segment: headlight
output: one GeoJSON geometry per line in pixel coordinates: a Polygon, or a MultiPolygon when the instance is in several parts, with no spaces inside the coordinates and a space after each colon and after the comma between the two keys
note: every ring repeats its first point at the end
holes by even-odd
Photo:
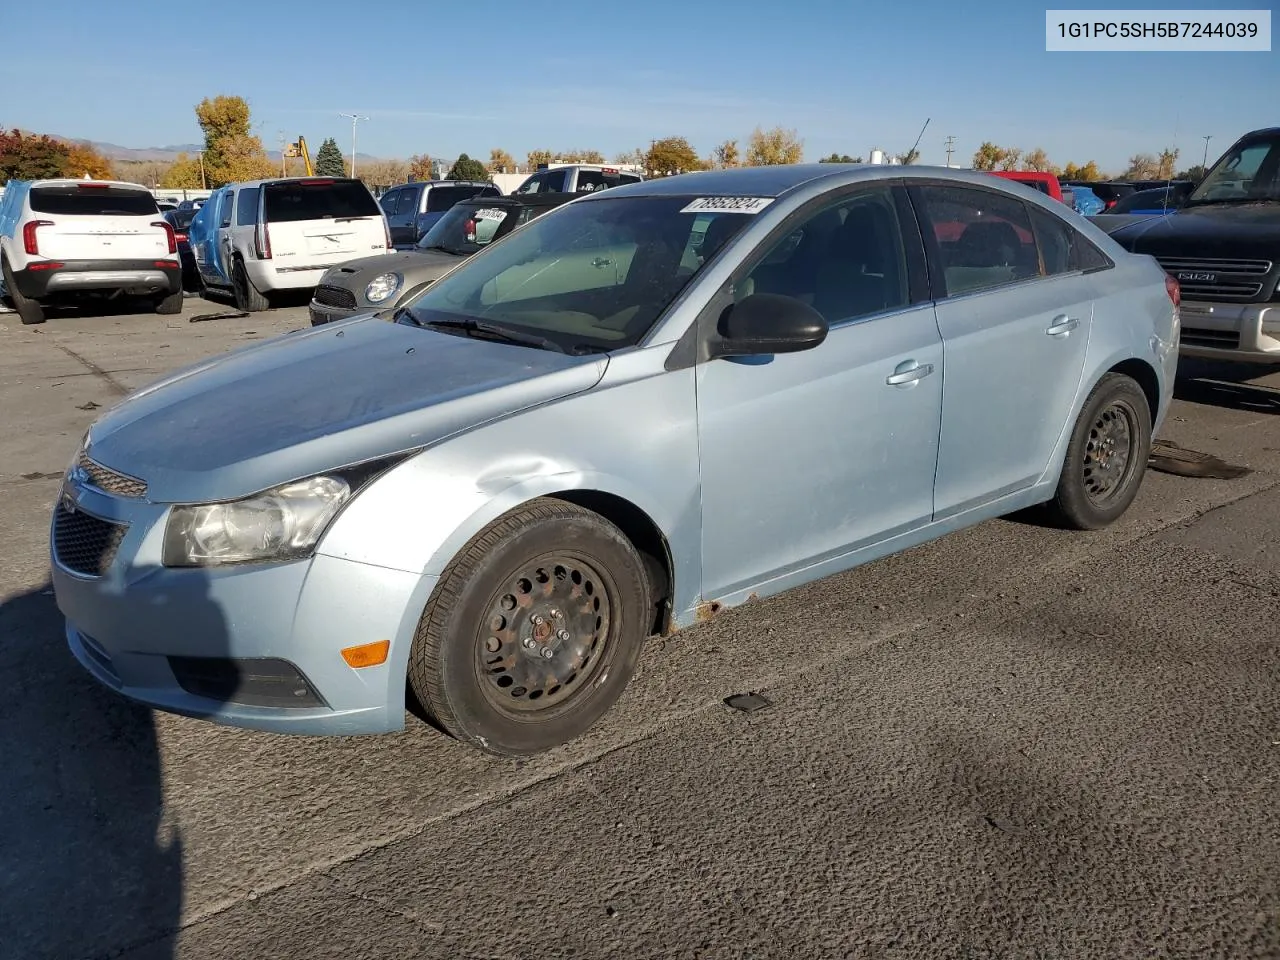
{"type": "Polygon", "coordinates": [[[347,480],[337,476],[324,475],[289,483],[238,501],[223,503],[178,506],[172,508],[166,529],[162,557],[165,567],[205,566],[256,561],[281,561],[303,557],[310,553],[328,524],[351,495],[352,489],[347,480]]]}
{"type": "Polygon", "coordinates": [[[369,283],[365,291],[365,298],[372,303],[381,303],[394,294],[399,288],[403,278],[398,273],[388,273],[379,276],[369,283]]]}

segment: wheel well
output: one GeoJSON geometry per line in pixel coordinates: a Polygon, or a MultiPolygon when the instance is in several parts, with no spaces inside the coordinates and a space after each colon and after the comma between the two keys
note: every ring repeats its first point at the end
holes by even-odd
{"type": "Polygon", "coordinates": [[[652,586],[654,607],[651,633],[666,635],[670,630],[670,624],[674,581],[673,564],[668,543],[659,528],[643,510],[624,498],[600,491],[588,490],[571,490],[548,495],[596,512],[619,528],[641,555],[652,586]]]}
{"type": "Polygon", "coordinates": [[[1129,377],[1138,383],[1146,397],[1152,422],[1154,423],[1158,415],[1160,396],[1160,390],[1158,376],[1152,366],[1146,362],[1135,358],[1131,358],[1113,366],[1109,372],[1118,373],[1129,377]]]}

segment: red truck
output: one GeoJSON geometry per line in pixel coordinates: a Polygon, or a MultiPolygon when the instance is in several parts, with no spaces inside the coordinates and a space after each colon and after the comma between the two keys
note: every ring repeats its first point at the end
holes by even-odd
{"type": "Polygon", "coordinates": [[[1054,199],[1071,205],[1069,198],[1065,196],[1057,177],[1051,173],[1032,171],[990,171],[993,175],[1017,181],[1032,187],[1048,195],[1054,199]]]}

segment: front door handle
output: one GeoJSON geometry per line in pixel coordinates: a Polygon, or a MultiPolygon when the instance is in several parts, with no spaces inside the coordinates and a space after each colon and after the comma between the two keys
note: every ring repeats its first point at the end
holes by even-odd
{"type": "Polygon", "coordinates": [[[886,384],[901,387],[910,386],[932,373],[934,369],[933,364],[920,364],[913,360],[908,360],[898,365],[893,374],[886,378],[886,384]]]}
{"type": "Polygon", "coordinates": [[[602,268],[612,264],[613,260],[610,258],[602,257],[596,257],[591,261],[593,266],[598,268],[602,268]]]}
{"type": "Polygon", "coordinates": [[[1070,332],[1078,327],[1079,319],[1071,318],[1065,315],[1060,315],[1054,319],[1046,331],[1047,335],[1058,337],[1064,337],[1070,332]]]}

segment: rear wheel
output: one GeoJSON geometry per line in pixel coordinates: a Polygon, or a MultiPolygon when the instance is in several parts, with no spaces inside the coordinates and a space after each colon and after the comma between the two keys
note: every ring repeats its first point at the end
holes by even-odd
{"type": "Polygon", "coordinates": [[[37,301],[26,298],[18,289],[9,263],[7,259],[0,261],[5,289],[23,325],[34,325],[44,323],[46,318],[42,305],[37,301]]]}
{"type": "Polygon", "coordinates": [[[180,289],[174,293],[169,294],[158,299],[155,303],[155,310],[157,314],[179,314],[182,309],[184,301],[184,291],[180,289]]]}
{"type": "Polygon", "coordinates": [[[409,683],[418,700],[448,734],[502,756],[532,755],[572,740],[587,730],[616,702],[632,675],[649,625],[649,586],[640,554],[619,530],[596,513],[550,498],[532,501],[493,522],[467,545],[446,569],[420,623],[409,661],[409,683]]]}
{"type": "Polygon", "coordinates": [[[242,261],[236,260],[234,264],[232,276],[234,297],[238,309],[245,312],[260,312],[268,309],[270,304],[266,296],[257,290],[247,272],[242,261]]]}
{"type": "Polygon", "coordinates": [[[1108,373],[1097,384],[1084,405],[1073,430],[1056,494],[1049,507],[1056,519],[1066,526],[1082,530],[1100,529],[1111,524],[1125,512],[1136,497],[1145,473],[1151,447],[1151,414],[1145,394],[1135,381],[1122,374],[1108,373]]]}

